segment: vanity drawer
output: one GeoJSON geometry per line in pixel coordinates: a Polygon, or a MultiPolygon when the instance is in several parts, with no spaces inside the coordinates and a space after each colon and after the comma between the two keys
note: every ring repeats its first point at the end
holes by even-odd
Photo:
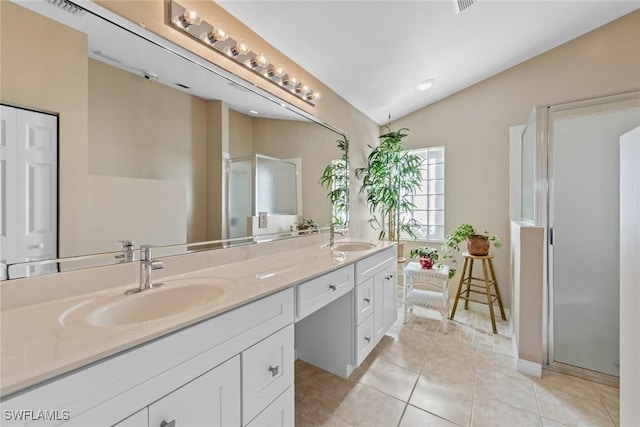
{"type": "Polygon", "coordinates": [[[397,248],[395,247],[390,247],[380,252],[361,260],[356,263],[355,270],[356,283],[360,284],[372,277],[380,271],[391,265],[395,265],[397,261],[397,248]]]}
{"type": "Polygon", "coordinates": [[[372,350],[375,344],[375,339],[374,316],[370,316],[363,321],[360,325],[356,326],[356,366],[360,365],[372,350]]]}
{"type": "Polygon", "coordinates": [[[360,324],[369,316],[373,313],[374,303],[374,279],[371,278],[355,287],[356,306],[355,321],[356,326],[360,324]]]}
{"type": "Polygon", "coordinates": [[[297,300],[296,309],[296,321],[300,320],[349,292],[354,286],[354,269],[353,265],[349,265],[296,286],[296,296],[297,300]]]}
{"type": "Polygon", "coordinates": [[[291,324],[241,353],[242,355],[242,394],[243,398],[242,419],[243,425],[247,425],[251,420],[294,383],[294,326],[291,324]]]}

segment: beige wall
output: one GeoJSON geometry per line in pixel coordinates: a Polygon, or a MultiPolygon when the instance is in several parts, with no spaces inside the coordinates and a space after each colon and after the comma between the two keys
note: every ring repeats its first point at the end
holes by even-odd
{"type": "Polygon", "coordinates": [[[512,291],[513,298],[511,311],[512,317],[513,334],[516,342],[517,354],[517,362],[521,365],[523,370],[527,372],[527,364],[521,361],[529,362],[540,367],[543,362],[542,346],[543,342],[543,317],[544,259],[544,228],[534,226],[518,221],[511,221],[511,247],[503,250],[511,249],[512,291]]]}
{"type": "Polygon", "coordinates": [[[183,183],[186,190],[187,204],[187,242],[206,240],[206,167],[207,101],[161,84],[150,82],[139,75],[128,72],[89,58],[88,64],[89,76],[88,107],[89,117],[88,167],[90,174],[123,177],[166,180],[183,183]]]}
{"type": "Polygon", "coordinates": [[[230,159],[250,156],[254,153],[253,144],[253,117],[247,115],[233,110],[229,110],[229,128],[230,140],[229,155],[230,159]]]}
{"type": "Polygon", "coordinates": [[[510,302],[509,269],[509,210],[509,127],[525,123],[533,107],[640,89],[640,11],[637,11],[539,56],[396,121],[391,124],[394,129],[405,127],[410,129],[406,147],[413,148],[444,145],[446,154],[446,231],[450,232],[461,223],[468,222],[483,230],[499,235],[505,245],[503,249],[495,251],[498,278],[507,306],[510,302]]]}

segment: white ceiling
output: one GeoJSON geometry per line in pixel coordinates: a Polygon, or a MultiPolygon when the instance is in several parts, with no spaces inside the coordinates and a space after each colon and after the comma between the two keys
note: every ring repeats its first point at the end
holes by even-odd
{"type": "Polygon", "coordinates": [[[454,0],[408,1],[271,1],[223,0],[218,3],[274,46],[379,124],[387,124],[389,114],[393,120],[439,100],[607,23],[640,7],[640,0],[554,0],[548,1],[502,0],[480,0],[459,14],[455,13],[454,0]],[[424,92],[417,91],[415,86],[427,79],[435,79],[434,87],[424,92]]]}

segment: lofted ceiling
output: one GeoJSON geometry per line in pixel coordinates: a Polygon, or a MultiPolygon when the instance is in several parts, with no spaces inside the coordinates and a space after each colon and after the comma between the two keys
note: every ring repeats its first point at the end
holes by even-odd
{"type": "Polygon", "coordinates": [[[219,0],[220,5],[270,43],[376,122],[383,124],[426,106],[640,8],[640,0],[617,1],[613,0],[479,0],[458,14],[452,0],[390,1],[321,1],[219,0]],[[417,91],[416,86],[428,78],[436,81],[427,91],[417,91]]]}

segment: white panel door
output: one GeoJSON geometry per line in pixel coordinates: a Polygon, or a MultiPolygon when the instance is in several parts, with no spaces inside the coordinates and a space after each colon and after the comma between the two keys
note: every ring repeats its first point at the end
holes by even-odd
{"type": "Polygon", "coordinates": [[[16,193],[17,189],[16,148],[16,123],[17,109],[2,105],[0,109],[0,264],[0,281],[7,278],[6,265],[15,260],[17,255],[17,228],[11,224],[16,224],[17,207],[16,203],[17,197],[16,193]]]}
{"type": "MultiPolygon", "coordinates": [[[[2,106],[2,186],[2,254],[0,258],[7,264],[13,263],[57,258],[57,177],[58,125],[56,116],[6,106],[2,106]]],[[[27,270],[14,272],[19,276],[34,275],[54,269],[55,265],[31,267],[27,270]]]]}

